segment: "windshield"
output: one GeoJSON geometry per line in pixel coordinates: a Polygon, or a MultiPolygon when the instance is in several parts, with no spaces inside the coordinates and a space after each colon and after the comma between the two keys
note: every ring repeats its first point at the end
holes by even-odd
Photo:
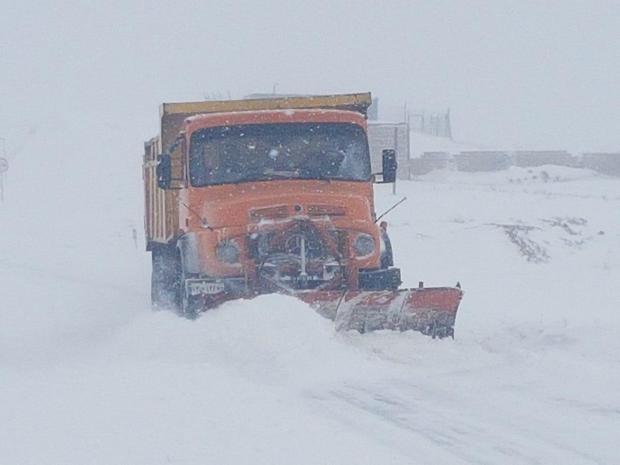
{"type": "Polygon", "coordinates": [[[190,160],[190,179],[193,186],[277,179],[326,179],[367,181],[371,176],[368,146],[364,130],[360,126],[346,123],[283,123],[279,124],[259,124],[206,128],[194,132],[191,137],[190,160]]]}

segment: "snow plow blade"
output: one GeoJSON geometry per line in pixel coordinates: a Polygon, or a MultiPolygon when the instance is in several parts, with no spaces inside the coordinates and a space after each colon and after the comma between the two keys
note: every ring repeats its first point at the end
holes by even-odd
{"type": "Polygon", "coordinates": [[[334,321],[338,331],[356,330],[362,333],[379,330],[397,330],[401,331],[414,330],[435,338],[454,337],[454,326],[457,310],[463,294],[460,288],[441,287],[439,288],[419,288],[395,290],[369,291],[302,291],[295,293],[296,297],[309,304],[321,315],[334,321]]]}

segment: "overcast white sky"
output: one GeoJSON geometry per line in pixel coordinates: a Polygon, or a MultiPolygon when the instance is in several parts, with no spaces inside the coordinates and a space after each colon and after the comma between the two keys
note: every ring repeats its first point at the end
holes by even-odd
{"type": "Polygon", "coordinates": [[[141,1],[71,2],[65,1],[11,2],[4,0],[0,22],[0,137],[4,127],[19,122],[36,122],[47,115],[95,112],[118,124],[137,126],[136,146],[154,130],[159,102],[201,98],[212,93],[239,97],[252,92],[270,92],[276,82],[278,92],[299,93],[371,91],[380,97],[385,108],[407,102],[411,108],[452,109],[455,137],[487,146],[553,148],[584,150],[620,150],[620,1],[381,1],[287,1],[235,2],[213,1],[157,2],[141,1]]]}

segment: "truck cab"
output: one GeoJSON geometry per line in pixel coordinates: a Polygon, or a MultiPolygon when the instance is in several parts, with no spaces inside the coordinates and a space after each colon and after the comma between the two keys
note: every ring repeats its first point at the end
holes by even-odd
{"type": "Polygon", "coordinates": [[[224,300],[271,292],[326,291],[397,288],[400,283],[400,271],[392,266],[391,248],[385,229],[377,226],[373,197],[373,181],[394,181],[396,166],[394,153],[386,152],[383,173],[371,173],[364,104],[349,108],[324,103],[316,108],[301,108],[271,108],[199,113],[184,118],[173,141],[156,157],[155,176],[158,189],[175,193],[167,198],[176,208],[164,208],[162,215],[176,215],[177,230],[164,242],[152,243],[154,301],[175,306],[187,313],[218,304],[224,300]]]}

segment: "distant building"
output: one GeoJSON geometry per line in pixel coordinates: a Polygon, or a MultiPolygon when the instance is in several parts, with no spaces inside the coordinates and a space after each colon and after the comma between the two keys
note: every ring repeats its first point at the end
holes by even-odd
{"type": "Polygon", "coordinates": [[[506,152],[498,151],[464,151],[454,156],[456,164],[457,170],[462,171],[476,172],[479,171],[498,171],[506,169],[511,166],[512,162],[511,158],[506,152]]]}
{"type": "Polygon", "coordinates": [[[571,154],[566,151],[560,150],[556,150],[554,151],[519,151],[513,152],[512,157],[514,165],[520,167],[535,167],[545,165],[553,165],[574,167],[578,164],[577,159],[571,154]]]}
{"type": "MultiPolygon", "coordinates": [[[[368,136],[371,159],[371,164],[373,173],[378,173],[382,171],[382,151],[385,149],[395,149],[399,167],[405,168],[410,158],[410,151],[409,126],[407,122],[386,122],[374,121],[368,120],[368,136]]],[[[399,169],[399,176],[400,178],[402,170],[399,169]]]]}
{"type": "Polygon", "coordinates": [[[447,169],[449,167],[453,157],[447,152],[424,152],[420,158],[411,158],[409,165],[409,174],[408,178],[412,178],[413,176],[417,176],[427,174],[435,170],[447,169]]]}
{"type": "Polygon", "coordinates": [[[603,174],[615,176],[620,176],[620,152],[615,153],[607,152],[594,152],[592,153],[584,153],[582,156],[583,167],[594,170],[603,174]]]}

